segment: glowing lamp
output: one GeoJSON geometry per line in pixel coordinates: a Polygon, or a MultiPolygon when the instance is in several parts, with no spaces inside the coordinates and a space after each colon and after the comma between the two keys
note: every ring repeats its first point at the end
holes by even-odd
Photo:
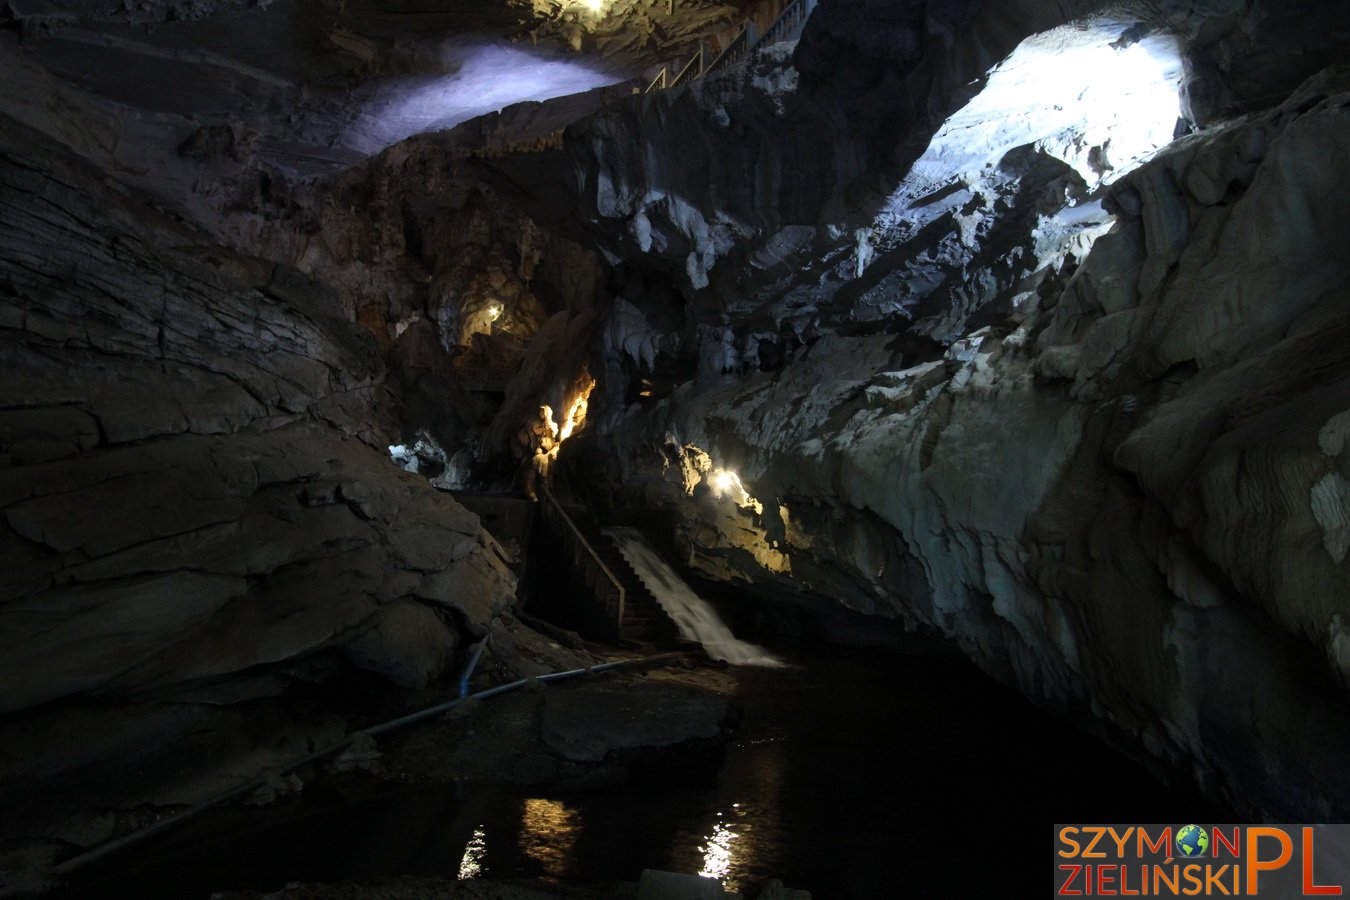
{"type": "Polygon", "coordinates": [[[503,310],[501,306],[497,304],[493,304],[488,307],[487,311],[488,317],[490,322],[495,322],[501,315],[503,310]]]}
{"type": "Polygon", "coordinates": [[[584,6],[594,13],[600,13],[603,5],[603,0],[581,0],[583,6],[584,6]]]}

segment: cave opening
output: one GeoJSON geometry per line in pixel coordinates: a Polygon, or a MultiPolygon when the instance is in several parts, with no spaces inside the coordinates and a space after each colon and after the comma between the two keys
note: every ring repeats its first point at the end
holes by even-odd
{"type": "MultiPolygon", "coordinates": [[[[12,2],[0,15],[0,804],[0,897],[292,899],[321,897],[848,898],[1030,892],[1074,878],[1063,823],[1171,823],[1164,844],[1097,864],[1118,886],[1149,866],[1220,864],[1219,824],[1307,823],[1283,839],[1319,883],[1350,883],[1339,820],[1350,810],[1346,568],[1350,515],[1350,255],[1340,237],[1350,137],[1350,7],[1339,0],[1074,0],[494,0],[482,2],[150,0],[121,6],[12,2]]],[[[1272,864],[1266,885],[1300,873],[1272,864]]]]}

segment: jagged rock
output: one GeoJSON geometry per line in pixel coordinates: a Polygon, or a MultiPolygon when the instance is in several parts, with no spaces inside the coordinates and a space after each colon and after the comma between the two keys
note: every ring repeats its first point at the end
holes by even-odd
{"type": "MultiPolygon", "coordinates": [[[[65,770],[83,766],[117,775],[71,789],[109,804],[191,801],[262,752],[238,740],[243,705],[320,678],[345,659],[413,687],[434,678],[465,633],[487,634],[514,585],[495,544],[456,503],[388,463],[388,444],[422,439],[448,471],[481,447],[493,477],[508,481],[546,402],[557,409],[599,353],[596,425],[571,477],[604,501],[674,510],[691,563],[710,575],[943,632],[990,672],[1173,773],[1184,772],[1254,817],[1336,818],[1348,808],[1344,557],[1350,552],[1345,245],[1339,239],[1350,92],[1343,69],[1307,77],[1345,57],[1345,3],[1152,2],[1138,5],[823,0],[798,44],[765,48],[746,64],[674,91],[624,99],[622,91],[501,112],[451,133],[409,140],[334,175],[407,131],[399,79],[465,55],[436,38],[389,40],[375,4],[350,2],[319,27],[305,14],[267,18],[265,4],[150,2],[119,11],[83,1],[58,14],[0,9],[0,193],[0,346],[6,401],[0,420],[0,689],[7,791],[20,804],[65,770]],[[1154,106],[1147,137],[1200,130],[1130,173],[1140,155],[1058,100],[1096,98],[1109,62],[1168,49],[1176,50],[1147,80],[1178,88],[1177,108],[1154,106]],[[445,375],[464,346],[471,361],[514,369],[501,405],[472,400],[445,375]],[[702,480],[720,466],[735,468],[749,493],[740,504],[720,501],[702,480]],[[179,780],[171,790],[117,764],[140,746],[179,780]],[[1033,82],[1034,57],[1082,50],[1100,54],[1033,82]],[[394,422],[382,355],[397,362],[404,419],[394,422]],[[201,16],[214,17],[217,47],[194,46],[201,16]],[[497,296],[520,302],[495,325],[482,317],[497,296]]],[[[682,5],[668,37],[625,5],[638,35],[595,36],[611,58],[644,59],[730,12],[714,2],[682,5]]],[[[560,8],[535,6],[552,21],[531,37],[581,46],[592,38],[560,8]]],[[[593,758],[601,745],[566,730],[571,710],[548,725],[562,751],[593,758]]],[[[289,750],[342,731],[339,721],[284,726],[289,750]]],[[[480,4],[473,16],[524,36],[502,4],[480,4]]],[[[1126,126],[1123,105],[1099,101],[1091,111],[1126,126]]],[[[623,728],[590,723],[623,744],[623,728]]]]}
{"type": "Polygon", "coordinates": [[[447,628],[434,611],[421,604],[405,601],[394,601],[379,610],[372,625],[360,635],[346,644],[344,650],[347,658],[360,667],[380,673],[396,684],[410,688],[423,688],[440,674],[453,656],[456,646],[455,633],[447,628]]]}
{"type": "MultiPolygon", "coordinates": [[[[166,752],[163,767],[124,780],[110,796],[51,797],[51,816],[80,801],[109,806],[199,798],[231,774],[304,754],[280,738],[273,748],[219,737],[242,719],[231,707],[276,695],[287,683],[319,675],[332,650],[405,686],[423,686],[448,664],[463,628],[480,634],[514,599],[515,580],[475,516],[387,458],[391,421],[382,363],[372,341],[338,314],[333,293],[270,264],[250,265],[227,252],[185,253],[203,237],[112,186],[41,138],[9,121],[0,145],[0,313],[6,406],[0,419],[0,556],[0,693],[6,761],[0,776],[13,798],[72,767],[106,775],[188,727],[211,739],[166,752]],[[102,728],[80,704],[93,696],[117,723],[102,728]],[[178,712],[144,702],[177,697],[178,712]]],[[[323,740],[338,722],[311,727],[257,715],[259,730],[323,740]]],[[[32,819],[33,835],[53,823],[32,819]]]]}
{"type": "MultiPolygon", "coordinates": [[[[659,404],[615,409],[603,420],[610,467],[579,460],[578,483],[623,485],[597,495],[616,506],[654,503],[676,512],[689,561],[714,578],[751,581],[764,593],[809,591],[865,613],[900,618],[947,634],[986,669],[1048,705],[1095,721],[1101,735],[1166,771],[1194,779],[1232,804],[1267,815],[1338,815],[1350,790],[1337,761],[1350,746],[1342,562],[1346,545],[1344,428],[1346,252],[1334,223],[1350,183],[1329,160],[1347,137],[1346,73],[1332,69],[1313,78],[1281,106],[1181,140],[1109,189],[1112,230],[1043,280],[1010,319],[939,347],[885,336],[824,335],[772,373],[706,368],[659,404]],[[691,450],[736,471],[765,513],[716,502],[677,476],[672,457],[691,450]]],[[[791,314],[788,294],[773,315],[791,314]]]]}

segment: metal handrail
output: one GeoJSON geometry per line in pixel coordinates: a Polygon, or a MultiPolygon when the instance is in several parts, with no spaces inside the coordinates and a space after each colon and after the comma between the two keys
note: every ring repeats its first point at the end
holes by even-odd
{"type": "Polygon", "coordinates": [[[704,49],[702,44],[688,62],[675,77],[669,86],[673,88],[678,86],[686,81],[704,74],[703,61],[704,63],[704,49]],[[693,71],[696,63],[698,67],[697,71],[693,71]],[[693,76],[689,74],[694,72],[693,76]]]}
{"type": "Polygon", "coordinates": [[[764,32],[757,45],[769,46],[781,40],[785,40],[787,35],[793,30],[801,26],[810,15],[816,4],[816,0],[793,0],[764,32]]]}
{"type": "Polygon", "coordinates": [[[625,589],[619,580],[604,562],[591,544],[582,533],[549,489],[544,485],[539,490],[556,511],[573,536],[616,590],[618,600],[617,621],[621,628],[622,625],[626,595],[625,589]]]}
{"type": "Polygon", "coordinates": [[[753,21],[746,24],[737,35],[718,55],[710,64],[704,65],[706,58],[705,47],[701,46],[687,64],[671,79],[668,66],[664,66],[643,92],[648,93],[657,90],[672,88],[740,62],[761,46],[768,46],[788,38],[791,33],[801,28],[816,7],[818,0],[792,0],[764,32],[759,34],[753,21]]]}
{"type": "Polygon", "coordinates": [[[726,66],[740,59],[749,52],[749,39],[752,25],[747,24],[736,37],[722,51],[707,68],[705,72],[709,73],[726,66]]]}

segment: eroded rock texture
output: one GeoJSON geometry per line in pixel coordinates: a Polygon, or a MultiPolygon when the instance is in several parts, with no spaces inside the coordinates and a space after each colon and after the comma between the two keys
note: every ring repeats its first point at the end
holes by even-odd
{"type": "MultiPolygon", "coordinates": [[[[425,684],[510,601],[512,582],[473,517],[386,458],[397,439],[441,465],[443,482],[509,486],[542,451],[543,405],[564,416],[595,377],[590,424],[558,453],[560,477],[594,502],[671,510],[692,566],[775,599],[835,606],[945,634],[992,674],[1254,815],[1300,819],[1349,811],[1345,554],[1350,547],[1345,244],[1339,237],[1350,139],[1349,10],[1337,0],[1290,3],[1171,0],[1135,4],[822,0],[799,43],[767,47],[743,65],[674,91],[631,97],[622,90],[515,109],[375,150],[452,118],[410,107],[371,129],[381,90],[463,60],[429,34],[395,39],[411,12],[352,2],[320,29],[299,6],[148,3],[115,23],[91,6],[48,22],[10,10],[0,15],[1,111],[17,120],[0,138],[0,323],[6,392],[0,408],[1,704],[8,784],[131,756],[169,734],[191,734],[153,764],[188,777],[246,755],[265,762],[344,727],[331,713],[263,715],[260,701],[354,664],[408,687],[425,684]],[[156,107],[142,84],[94,85],[78,50],[94,46],[125,71],[216,72],[219,82],[177,82],[156,107]],[[287,63],[222,55],[212,42],[261,22],[270,28],[258,46],[313,51],[287,63]],[[89,733],[109,737],[50,753],[89,733]]],[[[85,803],[194,797],[130,777],[70,788],[85,803]]],[[[614,36],[612,56],[640,63],[686,39],[679,32],[644,43],[614,36]]],[[[729,6],[693,4],[688,29],[719,23],[729,6]]],[[[561,7],[541,38],[573,42],[561,7]]]]}
{"type": "MultiPolygon", "coordinates": [[[[475,516],[387,460],[390,427],[383,364],[371,336],[342,318],[335,294],[297,271],[202,244],[202,234],[160,214],[12,121],[0,141],[0,317],[4,396],[0,427],[3,583],[0,587],[0,708],[6,714],[3,782],[10,799],[36,776],[117,758],[171,752],[178,768],[149,769],[134,788],[110,784],[85,802],[127,801],[123,793],[200,776],[238,754],[263,753],[241,768],[289,755],[268,733],[284,724],[262,716],[251,739],[238,734],[245,704],[319,676],[343,659],[406,687],[420,687],[443,672],[464,634],[482,634],[514,598],[515,580],[475,516]],[[183,744],[170,740],[184,729],[202,737],[183,744]]],[[[321,741],[341,724],[324,720],[309,738],[321,741]]],[[[40,829],[41,824],[7,817],[12,826],[40,829]]]]}
{"type": "MultiPolygon", "coordinates": [[[[1335,223],[1350,186],[1336,160],[1347,137],[1350,82],[1342,69],[1317,70],[1329,51],[1290,16],[1217,5],[1168,13],[1190,22],[1180,61],[1225,59],[1227,74],[1178,79],[1182,92],[1223,85],[1226,106],[1181,113],[1203,127],[1132,172],[1109,162],[1112,144],[1062,142],[1063,132],[1007,129],[988,159],[923,170],[951,158],[891,133],[880,146],[899,167],[887,202],[862,206],[870,243],[889,242],[886,255],[862,259],[817,219],[854,227],[860,214],[831,205],[849,193],[828,167],[877,147],[878,131],[820,128],[836,116],[855,124],[847,99],[966,83],[965,71],[1017,46],[1018,30],[990,8],[956,26],[939,52],[939,29],[914,23],[917,63],[889,63],[899,87],[766,89],[760,81],[789,61],[764,57],[744,74],[744,112],[714,84],[591,120],[568,133],[576,190],[611,254],[668,272],[694,300],[673,327],[642,296],[626,296],[606,335],[611,383],[672,376],[673,386],[626,408],[613,387],[604,438],[573,458],[580,485],[614,484],[605,501],[675,510],[693,566],[780,598],[808,590],[827,601],[946,633],[983,667],[1043,702],[1091,721],[1107,739],[1260,815],[1343,815],[1350,794],[1341,762],[1350,743],[1346,698],[1344,450],[1347,255],[1335,223]],[[1296,38],[1310,40],[1308,80],[1297,90],[1291,59],[1272,60],[1269,84],[1283,101],[1261,113],[1246,65],[1296,38]],[[716,136],[777,114],[765,105],[779,95],[784,108],[811,109],[824,93],[838,104],[797,116],[797,130],[716,136]],[[810,290],[776,284],[752,258],[798,260],[810,290]],[[737,471],[754,502],[741,502],[709,476],[722,466],[737,471]],[[904,234],[928,205],[951,199],[921,241],[904,234]],[[818,149],[801,153],[811,178],[789,181],[805,141],[818,149]],[[672,147],[624,157],[621,146],[672,147]],[[929,193],[905,193],[925,174],[929,193]],[[675,128],[700,136],[677,143],[675,128]]],[[[979,102],[938,89],[926,114],[899,113],[941,135],[979,102]]],[[[809,29],[793,61],[805,82],[815,47],[809,29]]],[[[1327,10],[1325,42],[1338,47],[1345,21],[1327,10]]],[[[815,40],[861,40],[844,26],[815,40]]]]}

